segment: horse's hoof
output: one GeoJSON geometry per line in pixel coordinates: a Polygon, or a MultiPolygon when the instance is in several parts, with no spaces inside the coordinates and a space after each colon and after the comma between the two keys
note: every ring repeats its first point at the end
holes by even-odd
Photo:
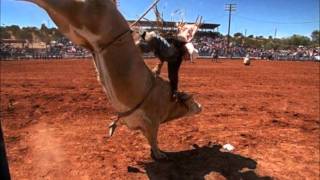
{"type": "Polygon", "coordinates": [[[151,149],[151,158],[156,161],[164,161],[169,159],[167,155],[163,152],[162,153],[159,149],[157,152],[158,153],[154,153],[151,149]]]}

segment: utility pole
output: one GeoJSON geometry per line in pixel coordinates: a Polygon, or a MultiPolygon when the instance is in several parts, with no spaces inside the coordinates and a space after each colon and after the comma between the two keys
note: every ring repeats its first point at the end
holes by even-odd
{"type": "Polygon", "coordinates": [[[274,40],[276,38],[277,34],[277,28],[275,28],[274,36],[274,40]]]}
{"type": "Polygon", "coordinates": [[[228,32],[227,41],[228,45],[227,46],[228,52],[229,54],[230,40],[230,34],[231,18],[231,12],[236,10],[236,4],[226,4],[225,6],[225,10],[229,12],[229,16],[228,27],[228,32]]]}
{"type": "Polygon", "coordinates": [[[241,45],[245,45],[246,41],[247,33],[247,29],[245,29],[243,41],[242,43],[244,43],[241,45]]]}

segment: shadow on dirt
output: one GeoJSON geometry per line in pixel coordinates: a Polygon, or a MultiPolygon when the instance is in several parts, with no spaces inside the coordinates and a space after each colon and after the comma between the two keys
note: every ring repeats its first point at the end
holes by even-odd
{"type": "Polygon", "coordinates": [[[273,179],[270,177],[262,177],[257,174],[254,170],[257,166],[257,162],[252,159],[248,158],[238,155],[227,152],[221,152],[220,150],[222,146],[220,145],[206,146],[201,147],[194,145],[195,149],[185,151],[177,152],[168,152],[167,154],[170,159],[166,161],[154,162],[149,162],[144,164],[145,169],[148,176],[150,180],[165,179],[193,179],[200,180],[205,179],[206,175],[210,174],[210,179],[222,179],[221,175],[227,179],[232,180],[244,179],[242,180],[256,180],[273,179]]]}

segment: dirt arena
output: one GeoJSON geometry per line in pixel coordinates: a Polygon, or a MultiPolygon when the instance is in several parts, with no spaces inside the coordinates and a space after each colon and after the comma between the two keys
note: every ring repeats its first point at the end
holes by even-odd
{"type": "MultiPolygon", "coordinates": [[[[95,70],[91,60],[58,60],[54,61],[1,61],[1,115],[9,159],[10,168],[13,179],[131,179],[284,179],[319,179],[319,135],[320,131],[319,106],[319,62],[279,62],[253,61],[251,66],[244,66],[240,60],[221,60],[217,63],[206,60],[198,60],[193,64],[186,62],[182,64],[180,89],[193,93],[204,108],[202,113],[193,117],[180,119],[161,126],[159,137],[160,147],[169,153],[170,161],[156,162],[150,158],[150,151],[146,140],[138,131],[130,131],[124,126],[119,127],[112,138],[108,138],[108,125],[114,112],[97,81],[95,70]],[[221,151],[221,146],[228,143],[236,148],[231,152],[221,151]]],[[[152,66],[157,61],[147,60],[147,64],[152,66]]],[[[168,75],[163,73],[163,78],[168,75]]]]}

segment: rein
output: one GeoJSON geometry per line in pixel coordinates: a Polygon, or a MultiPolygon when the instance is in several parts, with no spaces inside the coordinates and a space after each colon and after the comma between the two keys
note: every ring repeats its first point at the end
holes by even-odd
{"type": "Polygon", "coordinates": [[[99,51],[99,53],[100,53],[105,50],[107,49],[115,43],[115,42],[120,41],[122,40],[120,39],[128,33],[132,34],[130,33],[134,32],[130,29],[129,29],[125,31],[115,37],[109,42],[102,47],[99,51]]]}
{"type": "Polygon", "coordinates": [[[146,94],[138,104],[132,108],[127,111],[121,112],[116,112],[116,115],[110,119],[112,119],[114,121],[110,123],[109,128],[109,136],[111,137],[113,134],[117,126],[117,123],[121,118],[126,117],[130,115],[140,108],[144,103],[147,98],[148,98],[155,86],[155,77],[154,79],[152,75],[151,77],[152,77],[151,81],[151,86],[146,94]]]}

